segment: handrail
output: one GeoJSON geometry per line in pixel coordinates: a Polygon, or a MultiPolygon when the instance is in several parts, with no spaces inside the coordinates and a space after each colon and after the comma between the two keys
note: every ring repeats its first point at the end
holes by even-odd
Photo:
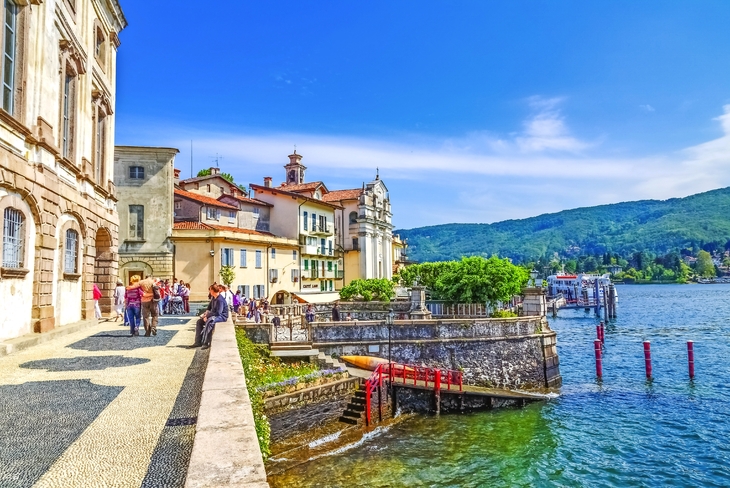
{"type": "MultiPolygon", "coordinates": [[[[391,384],[400,383],[405,385],[409,384],[409,380],[413,380],[413,386],[417,385],[419,381],[423,381],[427,389],[432,382],[434,391],[442,390],[445,379],[447,390],[451,391],[451,386],[459,385],[459,392],[463,391],[463,373],[459,371],[395,363],[381,364],[377,366],[365,383],[366,403],[366,426],[371,425],[371,397],[378,387],[382,388],[384,379],[391,384]]],[[[382,408],[380,402],[378,408],[382,408]]]]}

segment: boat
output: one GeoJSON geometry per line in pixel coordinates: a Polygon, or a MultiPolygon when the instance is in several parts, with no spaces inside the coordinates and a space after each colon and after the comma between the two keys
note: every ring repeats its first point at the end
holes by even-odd
{"type": "MultiPolygon", "coordinates": [[[[549,300],[561,296],[569,303],[575,302],[583,297],[584,292],[587,292],[589,299],[592,299],[596,289],[596,281],[598,285],[599,294],[611,284],[610,274],[597,275],[582,273],[577,274],[561,274],[551,275],[547,277],[547,293],[549,300]]],[[[614,288],[616,301],[618,303],[618,293],[614,288]]]]}
{"type": "Polygon", "coordinates": [[[357,368],[365,370],[374,371],[379,365],[388,363],[388,360],[379,357],[365,356],[343,356],[339,358],[339,359],[357,368]]]}

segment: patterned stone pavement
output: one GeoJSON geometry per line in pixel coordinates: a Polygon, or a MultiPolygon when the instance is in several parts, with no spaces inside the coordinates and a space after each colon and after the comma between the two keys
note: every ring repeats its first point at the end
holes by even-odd
{"type": "Polygon", "coordinates": [[[127,329],[114,322],[106,322],[50,341],[0,359],[0,486],[4,488],[29,487],[172,487],[183,486],[192,446],[203,378],[208,351],[186,348],[194,339],[194,317],[161,317],[157,337],[130,337],[127,329]]]}

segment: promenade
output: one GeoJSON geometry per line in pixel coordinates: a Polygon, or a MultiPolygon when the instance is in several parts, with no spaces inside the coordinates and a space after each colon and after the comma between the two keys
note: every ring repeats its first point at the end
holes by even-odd
{"type": "Polygon", "coordinates": [[[194,340],[194,317],[161,316],[157,337],[129,337],[128,329],[115,322],[104,322],[0,358],[0,485],[4,488],[27,487],[97,487],[183,486],[192,449],[203,378],[209,351],[187,348],[194,340]]]}

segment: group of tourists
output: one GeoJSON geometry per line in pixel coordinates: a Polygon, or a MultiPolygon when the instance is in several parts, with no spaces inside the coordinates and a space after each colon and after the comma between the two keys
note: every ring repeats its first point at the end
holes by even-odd
{"type": "Polygon", "coordinates": [[[130,327],[130,336],[138,336],[140,325],[144,324],[145,336],[156,335],[158,316],[165,314],[179,314],[189,312],[189,304],[190,284],[174,278],[171,284],[169,280],[161,280],[148,276],[142,281],[138,275],[131,276],[129,285],[125,287],[122,282],[118,280],[114,295],[115,322],[121,317],[125,325],[130,327]]]}
{"type": "Polygon", "coordinates": [[[270,303],[267,297],[256,300],[257,299],[245,297],[239,289],[232,297],[232,309],[236,314],[245,316],[248,320],[252,320],[256,323],[259,323],[263,321],[263,316],[270,313],[270,303]]]}

